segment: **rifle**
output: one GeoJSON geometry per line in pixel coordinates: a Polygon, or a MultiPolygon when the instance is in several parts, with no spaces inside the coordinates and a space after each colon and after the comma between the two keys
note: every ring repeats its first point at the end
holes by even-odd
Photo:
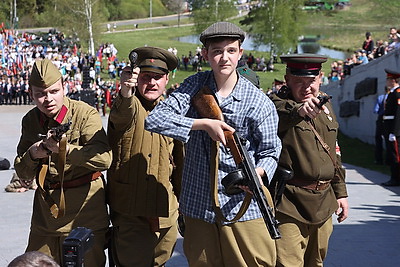
{"type": "MultiPolygon", "coordinates": [[[[63,134],[67,132],[69,130],[72,123],[73,122],[69,121],[67,123],[51,128],[50,131],[52,134],[52,138],[54,138],[58,143],[61,139],[63,134]]],[[[47,137],[47,135],[42,134],[38,134],[39,138],[43,138],[42,139],[47,137]]]]}
{"type": "MultiPolygon", "coordinates": [[[[227,146],[232,154],[238,169],[232,173],[227,175],[222,181],[226,191],[229,194],[235,194],[243,191],[236,185],[247,185],[250,189],[255,199],[263,217],[265,223],[272,239],[277,239],[281,238],[278,228],[279,222],[275,219],[272,208],[269,205],[256,172],[249,155],[247,149],[243,146],[241,138],[237,132],[224,131],[227,142],[227,146]]],[[[223,115],[214,95],[208,87],[205,86],[193,97],[192,102],[198,113],[201,117],[215,119],[223,121],[223,115]]]]}

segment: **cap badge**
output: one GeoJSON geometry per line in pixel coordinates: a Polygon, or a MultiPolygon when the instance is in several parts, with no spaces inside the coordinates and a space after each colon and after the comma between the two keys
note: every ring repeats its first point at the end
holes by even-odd
{"type": "Polygon", "coordinates": [[[155,60],[154,59],[150,59],[150,62],[153,63],[154,63],[155,60]]]}

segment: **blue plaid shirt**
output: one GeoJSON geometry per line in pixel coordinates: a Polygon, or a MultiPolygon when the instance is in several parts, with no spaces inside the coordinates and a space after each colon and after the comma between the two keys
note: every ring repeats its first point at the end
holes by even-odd
{"type": "MultiPolygon", "coordinates": [[[[176,91],[158,105],[147,117],[145,126],[147,130],[165,135],[182,141],[186,143],[185,163],[182,184],[182,189],[179,202],[180,210],[184,215],[211,223],[217,221],[212,205],[210,182],[210,151],[211,139],[206,131],[191,131],[194,119],[198,118],[198,114],[191,105],[191,99],[205,84],[215,93],[217,89],[212,71],[198,73],[186,79],[176,91]]],[[[232,93],[219,104],[224,116],[225,122],[234,128],[243,137],[247,139],[246,146],[254,165],[264,169],[269,179],[273,176],[281,150],[281,142],[277,135],[278,117],[275,107],[270,99],[245,78],[240,77],[232,93]]],[[[223,213],[227,219],[231,219],[237,214],[244,198],[244,193],[230,196],[225,193],[220,180],[230,172],[237,169],[236,165],[232,156],[224,146],[220,143],[218,179],[218,195],[221,208],[223,213]]],[[[261,213],[254,199],[253,199],[247,211],[239,221],[245,221],[262,217],[261,213]]]]}

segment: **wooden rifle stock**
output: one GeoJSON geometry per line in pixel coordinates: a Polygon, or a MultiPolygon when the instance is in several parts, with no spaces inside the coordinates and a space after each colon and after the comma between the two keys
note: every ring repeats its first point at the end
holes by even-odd
{"type": "Polygon", "coordinates": [[[224,121],[223,115],[221,110],[216,100],[214,95],[209,87],[205,86],[203,88],[199,90],[197,94],[192,98],[192,101],[193,105],[200,116],[204,118],[208,118],[217,120],[224,121]]]}
{"type": "MultiPolygon", "coordinates": [[[[268,204],[268,202],[263,190],[254,166],[247,151],[246,147],[242,145],[240,137],[236,132],[224,131],[224,133],[228,147],[238,168],[243,170],[244,176],[244,184],[248,186],[252,192],[254,197],[261,212],[265,223],[272,239],[277,239],[281,238],[278,228],[278,221],[275,219],[272,208],[268,204]]],[[[194,106],[201,117],[224,121],[222,112],[211,90],[205,85],[192,99],[193,106],[194,106]]]]}

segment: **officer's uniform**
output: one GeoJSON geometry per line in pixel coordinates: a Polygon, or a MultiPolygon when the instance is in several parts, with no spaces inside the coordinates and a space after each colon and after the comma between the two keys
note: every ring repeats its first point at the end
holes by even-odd
{"type": "MultiPolygon", "coordinates": [[[[338,207],[336,199],[348,196],[347,195],[344,179],[344,171],[341,165],[340,155],[336,153],[338,125],[332,106],[329,102],[325,105],[329,111],[322,111],[311,123],[330,149],[329,153],[339,167],[343,179],[335,180],[335,167],[330,157],[316,137],[309,124],[297,113],[303,103],[297,103],[291,94],[290,88],[283,86],[277,94],[271,94],[271,98],[276,106],[279,114],[279,127],[278,134],[282,141],[282,151],[279,161],[279,165],[284,168],[293,171],[294,175],[292,179],[288,180],[281,200],[277,206],[276,217],[281,223],[279,227],[282,238],[276,241],[277,247],[277,266],[321,266],[327,252],[329,237],[333,229],[331,216],[338,207]]],[[[303,77],[314,77],[320,74],[321,64],[326,61],[326,57],[307,54],[281,56],[282,61],[287,62],[287,74],[303,77]]]]}
{"type": "Polygon", "coordinates": [[[384,124],[385,137],[388,141],[387,154],[388,160],[387,160],[390,165],[391,171],[391,177],[389,181],[382,183],[382,185],[387,186],[400,186],[400,170],[399,172],[400,164],[400,143],[399,145],[400,137],[400,107],[399,109],[400,101],[400,89],[398,81],[400,78],[400,73],[388,69],[384,69],[387,75],[386,79],[396,79],[395,87],[390,89],[390,92],[387,97],[385,104],[383,120],[384,124]]]}
{"type": "MultiPolygon", "coordinates": [[[[50,155],[50,162],[46,159],[33,159],[29,151],[30,147],[41,139],[37,134],[46,134],[52,128],[71,121],[71,127],[66,133],[69,150],[66,156],[64,179],[65,207],[65,215],[59,218],[52,217],[48,203],[44,196],[39,189],[35,191],[31,229],[28,244],[27,251],[39,251],[53,257],[58,263],[62,263],[62,241],[67,237],[71,230],[77,227],[85,227],[91,229],[94,234],[94,245],[85,255],[85,266],[104,266],[105,262],[104,246],[109,222],[105,198],[105,186],[100,172],[106,170],[111,164],[111,152],[101,120],[96,110],[85,103],[64,97],[62,109],[52,118],[48,118],[36,107],[29,111],[22,119],[22,134],[17,149],[17,155],[15,159],[14,166],[18,176],[27,179],[35,179],[43,164],[49,163],[49,168],[46,174],[43,189],[57,205],[60,201],[60,181],[58,163],[60,154],[54,153],[50,155]]],[[[40,61],[36,61],[30,79],[30,85],[46,88],[54,84],[62,78],[60,72],[50,60],[45,59],[40,61]]]]}
{"type": "MultiPolygon", "coordinates": [[[[137,90],[135,95],[128,98],[119,94],[114,101],[109,119],[108,134],[110,144],[113,150],[113,163],[107,174],[109,183],[108,194],[112,222],[114,227],[113,234],[113,255],[118,266],[163,266],[171,256],[177,239],[178,195],[180,190],[181,172],[183,165],[183,144],[165,136],[145,131],[144,126],[144,121],[150,111],[157,105],[161,98],[154,101],[146,100],[137,90]]],[[[153,47],[143,47],[134,49],[131,53],[137,56],[137,64],[141,71],[158,73],[164,75],[176,68],[178,61],[176,56],[164,49],[153,47]]]]}

